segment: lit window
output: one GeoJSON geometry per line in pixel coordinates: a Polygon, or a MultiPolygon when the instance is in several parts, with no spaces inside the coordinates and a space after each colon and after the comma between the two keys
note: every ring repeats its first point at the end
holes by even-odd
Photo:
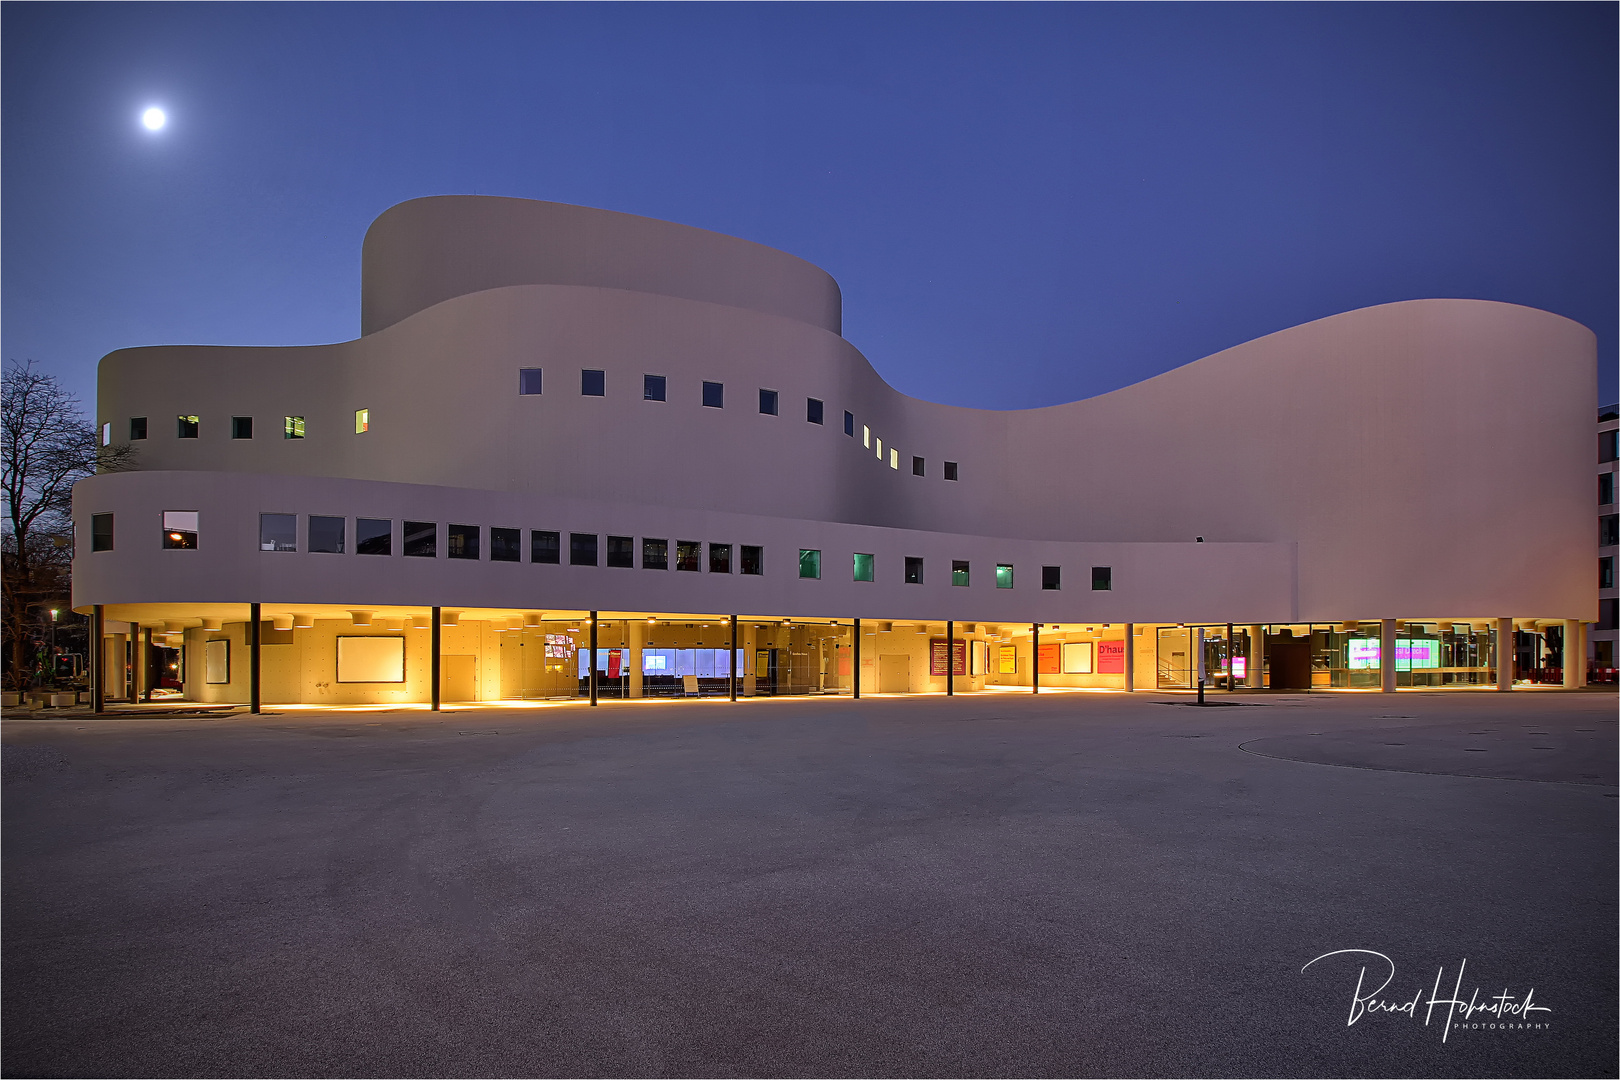
{"type": "Polygon", "coordinates": [[[761,546],[747,545],[742,545],[740,549],[740,574],[758,576],[763,574],[763,550],[761,546]]]}
{"type": "Polygon", "coordinates": [[[369,429],[369,409],[360,409],[355,411],[355,433],[366,433],[369,429]]]}
{"type": "Polygon", "coordinates": [[[284,439],[303,439],[305,435],[305,418],[301,416],[285,416],[284,421],[284,439]]]}
{"type": "Polygon", "coordinates": [[[114,515],[110,513],[92,515],[91,524],[91,552],[108,551],[114,550],[114,515]]]}
{"type": "Polygon", "coordinates": [[[598,566],[598,534],[584,534],[572,533],[570,543],[570,565],[598,566]]]}
{"type": "Polygon", "coordinates": [[[875,562],[874,555],[866,553],[855,553],[853,557],[853,580],[859,582],[871,582],[875,580],[875,562]]]}
{"type": "Polygon", "coordinates": [[[779,396],[777,391],[773,390],[761,389],[759,393],[759,410],[761,414],[772,415],[778,415],[779,396]]]}
{"type": "Polygon", "coordinates": [[[403,555],[407,557],[421,557],[432,558],[436,557],[436,523],[410,521],[403,522],[403,555]]]}
{"type": "Polygon", "coordinates": [[[101,432],[101,446],[109,446],[112,440],[111,429],[111,422],[107,422],[102,425],[101,432]]]}
{"type": "Polygon", "coordinates": [[[491,527],[490,532],[490,561],[521,562],[521,529],[491,527]]]}
{"type": "Polygon", "coordinates": [[[675,570],[685,572],[699,572],[701,568],[701,543],[696,541],[676,541],[676,559],[675,570]]]}
{"type": "Polygon", "coordinates": [[[539,564],[560,564],[560,534],[555,531],[531,531],[531,562],[539,564]]]}
{"type": "Polygon", "coordinates": [[[913,456],[912,461],[912,470],[914,476],[925,476],[925,461],[923,457],[913,456]]]}
{"type": "Polygon", "coordinates": [[[1042,566],[1042,589],[1049,591],[1061,590],[1061,567],[1055,566],[1042,566]]]}
{"type": "Polygon", "coordinates": [[[133,417],[130,421],[130,438],[132,441],[137,440],[143,440],[147,438],[147,417],[133,417]]]}
{"type": "Polygon", "coordinates": [[[196,549],[198,545],[198,531],[199,513],[195,511],[164,511],[163,516],[163,547],[167,549],[196,549]]]}
{"type": "Polygon", "coordinates": [[[542,368],[519,368],[519,396],[538,396],[542,394],[542,368]]]}
{"type": "Polygon", "coordinates": [[[644,400],[661,402],[666,400],[666,376],[646,374],[644,378],[644,400]]]}
{"type": "Polygon", "coordinates": [[[863,425],[862,430],[863,447],[870,448],[871,446],[871,433],[869,427],[863,425]]]}
{"type": "Polygon", "coordinates": [[[378,519],[356,518],[356,552],[360,554],[381,555],[391,555],[392,519],[378,519]]]}
{"type": "Polygon", "coordinates": [[[920,557],[905,557],[905,583],[914,584],[923,584],[924,559],[920,557]]]}
{"type": "Polygon", "coordinates": [[[731,544],[725,544],[709,543],[709,573],[731,573],[731,544]]]}
{"type": "Polygon", "coordinates": [[[197,415],[188,414],[177,416],[177,437],[181,439],[195,439],[199,437],[199,419],[197,415]]]}
{"type": "Polygon", "coordinates": [[[233,416],[232,421],[231,436],[232,440],[253,439],[253,418],[249,416],[233,416]]]}
{"type": "Polygon", "coordinates": [[[479,560],[480,556],[480,526],[451,524],[447,528],[447,557],[453,559],[479,560]]]}
{"type": "Polygon", "coordinates": [[[943,476],[946,481],[958,481],[958,467],[956,462],[950,462],[948,461],[943,463],[943,476]]]}
{"type": "Polygon", "coordinates": [[[723,408],[724,389],[722,383],[718,382],[704,381],[702,385],[702,406],[713,408],[723,408]]]}
{"type": "Polygon", "coordinates": [[[806,416],[807,422],[819,425],[823,424],[824,403],[820,399],[808,398],[807,403],[806,416]]]}
{"type": "Polygon", "coordinates": [[[819,579],[821,575],[821,550],[805,549],[799,549],[799,578],[804,579],[819,579]]]}
{"type": "Polygon", "coordinates": [[[1014,573],[1012,564],[997,564],[995,571],[995,583],[997,589],[1012,589],[1014,585],[1014,573]]]}
{"type": "Polygon", "coordinates": [[[668,570],[668,544],[667,539],[643,538],[642,545],[642,568],[646,569],[663,570],[668,570]]]}
{"type": "Polygon", "coordinates": [[[260,551],[271,551],[284,552],[297,550],[296,537],[296,515],[279,513],[260,513],[260,551]]]}
{"type": "Polygon", "coordinates": [[[844,431],[847,436],[853,437],[854,433],[854,418],[852,412],[844,411],[844,431]]]}
{"type": "Polygon", "coordinates": [[[1091,590],[1096,591],[1111,591],[1111,567],[1105,566],[1092,566],[1091,571],[1091,590]]]}
{"type": "Polygon", "coordinates": [[[609,535],[607,539],[606,562],[607,567],[628,568],[634,568],[634,538],[629,536],[617,536],[609,535]]]}
{"type": "Polygon", "coordinates": [[[897,450],[891,447],[890,451],[889,466],[892,469],[897,470],[898,468],[899,456],[897,450]]]}
{"type": "Polygon", "coordinates": [[[874,440],[875,444],[875,456],[880,462],[883,458],[883,445],[880,438],[874,440]]]}
{"type": "Polygon", "coordinates": [[[581,376],[581,396],[605,396],[605,371],[596,369],[582,369],[581,376]]]}
{"type": "Polygon", "coordinates": [[[343,553],[345,549],[345,529],[346,519],[342,517],[319,516],[311,515],[309,519],[309,552],[343,553]]]}
{"type": "Polygon", "coordinates": [[[951,585],[956,586],[970,586],[970,566],[968,561],[952,560],[952,578],[951,585]]]}

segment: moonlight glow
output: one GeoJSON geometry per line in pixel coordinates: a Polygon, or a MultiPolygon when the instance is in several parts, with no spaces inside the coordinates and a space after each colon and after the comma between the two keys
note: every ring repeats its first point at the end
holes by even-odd
{"type": "Polygon", "coordinates": [[[145,128],[151,131],[158,131],[166,125],[166,113],[159,107],[149,107],[141,114],[141,121],[145,128]]]}

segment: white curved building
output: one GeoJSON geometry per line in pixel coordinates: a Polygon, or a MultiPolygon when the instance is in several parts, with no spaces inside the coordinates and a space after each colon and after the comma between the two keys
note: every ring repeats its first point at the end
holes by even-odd
{"type": "Polygon", "coordinates": [[[946,407],[896,393],[842,335],[839,286],[822,270],[782,252],[703,230],[607,211],[525,200],[460,196],[413,200],[386,211],[365,237],[361,337],[310,347],[167,346],[119,350],[101,360],[97,412],[105,440],[137,446],[139,470],[90,478],[75,489],[75,605],[107,619],[103,670],[109,695],[144,694],[168,680],[194,701],[250,700],[292,703],[479,701],[698,693],[906,692],[1041,687],[1187,688],[1203,671],[1212,687],[1512,686],[1512,666],[1495,662],[1506,631],[1558,638],[1596,615],[1588,421],[1596,405],[1595,335],[1560,315],[1492,301],[1420,300],[1353,311],[1267,336],[1115,392],[1057,407],[1007,412],[946,407]],[[581,678],[593,627],[599,646],[597,678],[581,678]]]}

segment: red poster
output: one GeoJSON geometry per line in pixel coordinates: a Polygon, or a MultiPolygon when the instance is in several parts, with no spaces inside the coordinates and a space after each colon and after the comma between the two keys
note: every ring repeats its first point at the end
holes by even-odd
{"type": "MultiPolygon", "coordinates": [[[[930,642],[930,675],[942,677],[946,675],[946,663],[947,647],[950,643],[946,638],[933,638],[930,642]]],[[[962,676],[967,674],[967,641],[957,639],[954,643],[953,667],[955,675],[962,676]]]]}
{"type": "Polygon", "coordinates": [[[608,654],[608,665],[607,678],[612,679],[620,678],[622,674],[622,665],[623,649],[609,649],[608,654]]]}
{"type": "Polygon", "coordinates": [[[1097,641],[1097,672],[1104,674],[1124,674],[1125,642],[1121,640],[1097,641]]]}
{"type": "Polygon", "coordinates": [[[1058,643],[1040,645],[1038,651],[1038,674],[1061,674],[1060,648],[1058,643]]]}

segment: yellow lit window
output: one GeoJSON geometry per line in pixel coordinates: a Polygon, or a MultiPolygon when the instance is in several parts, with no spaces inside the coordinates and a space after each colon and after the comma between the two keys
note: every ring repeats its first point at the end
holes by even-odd
{"type": "Polygon", "coordinates": [[[867,426],[863,426],[862,430],[863,434],[863,446],[869,448],[871,447],[871,437],[870,428],[867,426]]]}
{"type": "Polygon", "coordinates": [[[369,428],[369,409],[361,409],[356,411],[355,416],[355,433],[365,433],[369,428]]]}
{"type": "Polygon", "coordinates": [[[305,419],[301,416],[285,416],[284,421],[284,439],[303,439],[305,435],[305,419]]]}
{"type": "Polygon", "coordinates": [[[880,438],[875,440],[876,447],[875,455],[881,462],[883,455],[883,446],[880,438]]]}
{"type": "Polygon", "coordinates": [[[898,452],[894,448],[890,448],[889,467],[896,470],[898,469],[898,452]]]}

